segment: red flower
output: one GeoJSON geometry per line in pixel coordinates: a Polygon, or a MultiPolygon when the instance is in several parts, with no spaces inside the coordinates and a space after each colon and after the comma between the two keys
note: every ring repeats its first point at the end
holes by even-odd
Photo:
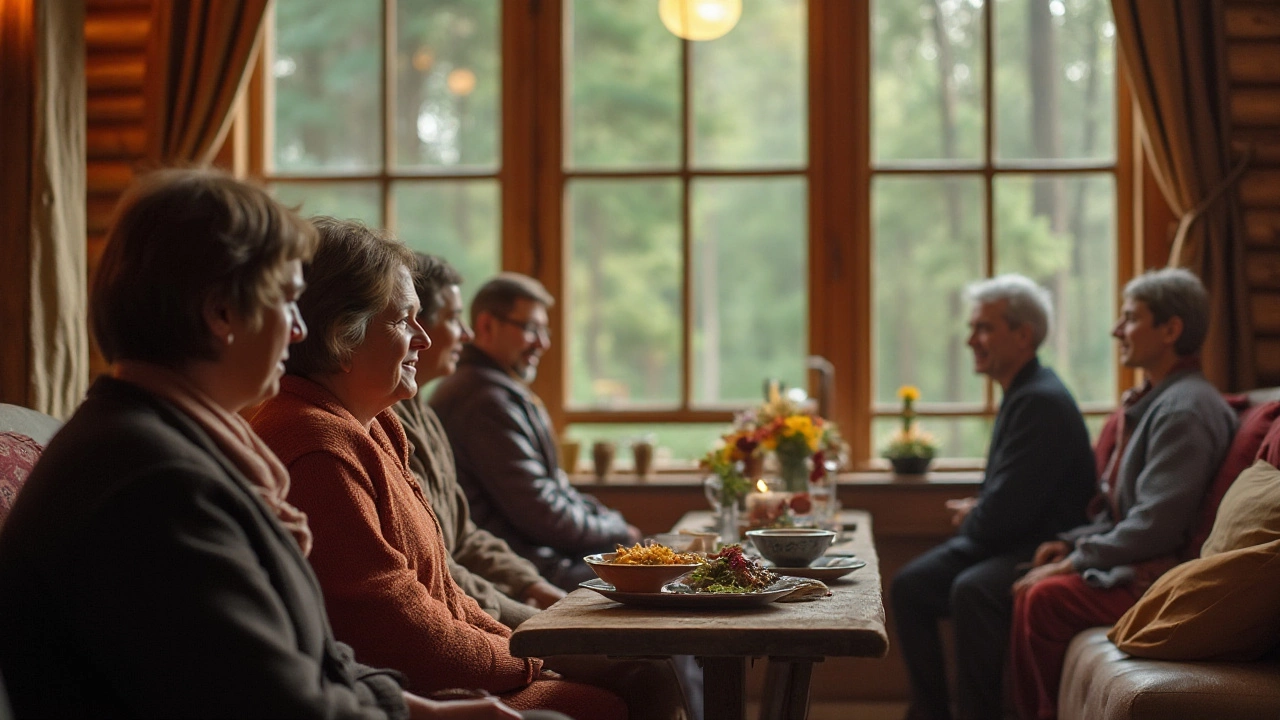
{"type": "Polygon", "coordinates": [[[812,503],[808,493],[797,493],[790,498],[790,506],[793,512],[800,515],[808,514],[812,509],[812,503]]]}
{"type": "Polygon", "coordinates": [[[819,450],[812,455],[812,467],[809,478],[810,482],[815,482],[826,476],[825,456],[823,451],[819,450]]]}

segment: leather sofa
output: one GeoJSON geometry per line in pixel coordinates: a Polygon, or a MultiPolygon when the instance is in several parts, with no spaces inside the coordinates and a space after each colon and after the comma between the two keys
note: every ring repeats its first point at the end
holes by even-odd
{"type": "Polygon", "coordinates": [[[1174,719],[1237,720],[1275,720],[1280,717],[1280,661],[1269,660],[1246,663],[1205,662],[1177,662],[1141,659],[1128,656],[1107,639],[1108,627],[1097,627],[1077,635],[1068,648],[1059,699],[1059,720],[1167,720],[1174,719]]]}
{"type": "MultiPolygon", "coordinates": [[[[1175,662],[1129,657],[1106,638],[1109,627],[1097,627],[1077,635],[1069,646],[1061,680],[1058,710],[1059,720],[1149,720],[1186,719],[1239,720],[1280,720],[1280,653],[1273,651],[1268,658],[1254,662],[1175,662]]],[[[1237,475],[1257,457],[1280,467],[1280,394],[1280,387],[1252,392],[1234,400],[1242,420],[1226,460],[1206,497],[1201,526],[1184,554],[1196,556],[1223,495],[1237,475]]]]}

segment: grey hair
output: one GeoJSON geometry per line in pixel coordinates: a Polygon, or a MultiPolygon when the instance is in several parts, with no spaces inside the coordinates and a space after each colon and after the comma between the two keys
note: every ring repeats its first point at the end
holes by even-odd
{"type": "Polygon", "coordinates": [[[970,284],[966,289],[967,298],[974,304],[985,304],[1004,300],[1008,302],[1003,316],[1011,328],[1017,328],[1025,323],[1031,326],[1034,345],[1038,348],[1048,335],[1052,316],[1052,299],[1048,291],[1027,277],[1017,274],[1006,274],[970,284]]]}
{"type": "Polygon", "coordinates": [[[1143,302],[1152,314],[1154,323],[1159,326],[1176,316],[1182,320],[1183,329],[1174,346],[1175,352],[1182,357],[1194,355],[1200,350],[1207,336],[1210,320],[1209,299],[1207,291],[1199,278],[1186,268],[1164,268],[1147,272],[1130,280],[1122,291],[1125,298],[1143,302]]]}

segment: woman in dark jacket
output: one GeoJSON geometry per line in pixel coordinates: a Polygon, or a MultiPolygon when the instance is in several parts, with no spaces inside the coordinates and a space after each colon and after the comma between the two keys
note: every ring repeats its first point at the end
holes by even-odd
{"type": "Polygon", "coordinates": [[[94,383],[83,405],[50,443],[19,497],[0,534],[0,666],[16,717],[518,718],[492,698],[442,704],[402,692],[397,672],[363,667],[331,633],[318,586],[305,558],[312,541],[305,516],[285,500],[290,478],[284,468],[236,413],[276,393],[290,345],[307,334],[294,302],[303,291],[302,266],[315,249],[315,230],[261,191],[213,171],[172,170],[145,177],[123,200],[91,291],[92,329],[112,372],[94,383]]]}

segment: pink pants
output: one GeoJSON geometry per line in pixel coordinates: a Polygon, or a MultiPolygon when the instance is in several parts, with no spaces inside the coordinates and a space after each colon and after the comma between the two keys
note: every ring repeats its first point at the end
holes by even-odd
{"type": "Polygon", "coordinates": [[[1076,634],[1090,627],[1113,624],[1143,594],[1130,587],[1100,589],[1086,585],[1079,574],[1072,573],[1050,577],[1036,584],[1016,598],[1012,618],[1010,659],[1013,672],[1014,701],[1020,718],[1024,720],[1055,720],[1057,716],[1057,701],[1062,670],[1068,645],[1076,634]]]}

